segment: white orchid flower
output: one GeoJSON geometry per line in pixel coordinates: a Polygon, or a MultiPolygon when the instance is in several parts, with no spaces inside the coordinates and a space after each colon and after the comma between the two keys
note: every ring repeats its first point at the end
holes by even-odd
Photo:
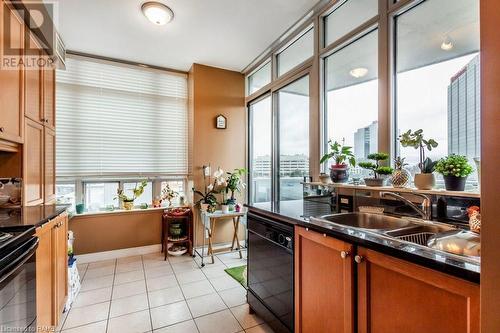
{"type": "Polygon", "coordinates": [[[224,170],[223,170],[220,168],[218,168],[214,173],[214,178],[218,179],[219,178],[223,176],[224,174],[224,170]]]}
{"type": "Polygon", "coordinates": [[[214,185],[213,184],[209,184],[207,187],[208,192],[209,191],[212,191],[214,187],[214,185]]]}

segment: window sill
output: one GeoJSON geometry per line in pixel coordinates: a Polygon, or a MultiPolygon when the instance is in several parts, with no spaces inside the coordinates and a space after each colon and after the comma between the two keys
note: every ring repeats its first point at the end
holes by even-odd
{"type": "Polygon", "coordinates": [[[391,186],[376,187],[372,187],[364,185],[342,184],[338,184],[334,183],[324,184],[320,182],[312,182],[310,183],[301,183],[308,185],[319,185],[333,187],[337,188],[358,189],[363,190],[384,191],[406,193],[416,193],[434,195],[439,195],[461,197],[480,198],[480,193],[476,191],[446,191],[445,189],[419,190],[415,188],[395,188],[391,186]]]}
{"type": "Polygon", "coordinates": [[[72,218],[84,217],[99,216],[113,215],[128,214],[133,214],[150,213],[158,211],[163,211],[167,209],[169,207],[160,207],[156,208],[151,208],[143,209],[137,208],[130,210],[116,209],[112,211],[102,211],[90,212],[86,212],[79,214],[74,213],[72,214],[72,218]]]}

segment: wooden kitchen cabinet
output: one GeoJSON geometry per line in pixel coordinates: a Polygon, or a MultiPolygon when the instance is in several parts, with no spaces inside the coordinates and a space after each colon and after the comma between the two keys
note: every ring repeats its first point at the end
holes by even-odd
{"type": "Polygon", "coordinates": [[[36,280],[37,290],[37,325],[40,327],[45,327],[49,328],[55,326],[60,322],[68,291],[67,270],[67,242],[68,220],[67,213],[63,214],[46,223],[41,227],[37,228],[36,234],[39,238],[39,246],[37,250],[36,257],[37,276],[36,280]]]}
{"type": "Polygon", "coordinates": [[[295,226],[295,283],[295,332],[310,333],[323,332],[354,333],[354,297],[353,288],[354,284],[352,252],[354,247],[350,244],[304,228],[295,226]]]}
{"type": "Polygon", "coordinates": [[[14,65],[14,61],[19,62],[23,56],[24,44],[24,25],[21,20],[9,6],[6,2],[2,1],[0,5],[0,42],[4,58],[2,61],[8,61],[11,69],[0,69],[0,140],[5,140],[13,142],[22,143],[23,139],[24,114],[23,107],[23,66],[18,66],[14,65]],[[6,24],[10,24],[9,33],[4,29],[6,24]],[[9,22],[5,22],[6,17],[9,22]]]}
{"type": "Polygon", "coordinates": [[[44,118],[45,126],[55,131],[56,112],[55,107],[55,69],[45,69],[43,72],[43,101],[44,118]]]}
{"type": "Polygon", "coordinates": [[[52,282],[53,280],[53,263],[52,259],[53,255],[52,231],[54,227],[54,220],[45,224],[41,227],[37,228],[36,234],[39,239],[39,244],[36,253],[36,274],[37,322],[37,326],[52,326],[54,322],[53,313],[53,302],[54,286],[52,282]]]}
{"type": "MultiPolygon", "coordinates": [[[[42,68],[36,68],[31,65],[28,69],[25,70],[25,86],[24,90],[25,94],[25,116],[38,123],[43,124],[44,116],[44,112],[42,104],[42,91],[43,87],[42,68]]],[[[27,42],[26,54],[27,58],[27,63],[30,64],[33,58],[42,58],[42,50],[35,38],[33,33],[30,33],[27,42]]]]}
{"type": "Polygon", "coordinates": [[[26,117],[25,122],[24,166],[23,178],[24,196],[24,204],[27,206],[37,205],[43,203],[44,199],[44,126],[26,117]]]}
{"type": "Polygon", "coordinates": [[[50,204],[56,202],[56,193],[55,180],[56,176],[55,153],[56,145],[55,136],[55,132],[47,127],[45,127],[44,130],[44,204],[50,204]]]}
{"type": "Polygon", "coordinates": [[[357,265],[358,271],[358,333],[419,333],[423,332],[432,333],[452,332],[457,333],[479,333],[479,285],[474,284],[421,266],[367,249],[358,248],[356,262],[361,262],[357,265]]]}

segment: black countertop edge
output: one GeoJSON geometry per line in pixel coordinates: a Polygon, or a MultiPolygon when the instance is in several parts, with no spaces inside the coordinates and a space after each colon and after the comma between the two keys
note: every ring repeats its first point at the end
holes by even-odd
{"type": "Polygon", "coordinates": [[[69,205],[58,205],[55,204],[51,205],[43,205],[31,206],[16,208],[1,208],[0,213],[7,215],[7,218],[0,221],[0,231],[17,230],[23,228],[27,228],[31,227],[36,228],[41,226],[63,213],[71,206],[69,205]]]}
{"type": "Polygon", "coordinates": [[[398,249],[369,240],[350,235],[314,224],[298,216],[292,217],[284,215],[264,209],[251,206],[247,206],[250,212],[260,216],[274,219],[292,226],[296,225],[329,235],[335,238],[376,251],[404,260],[453,276],[478,284],[480,283],[480,273],[465,268],[461,268],[457,266],[398,249]]]}

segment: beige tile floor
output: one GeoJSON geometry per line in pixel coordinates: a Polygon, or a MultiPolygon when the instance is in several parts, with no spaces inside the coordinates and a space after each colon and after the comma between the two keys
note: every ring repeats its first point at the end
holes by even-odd
{"type": "Polygon", "coordinates": [[[165,261],[160,253],[78,265],[80,276],[82,280],[82,289],[69,312],[65,314],[58,331],[64,333],[234,333],[244,332],[259,333],[272,333],[272,330],[255,315],[249,314],[245,289],[223,271],[228,267],[238,266],[246,264],[246,258],[242,259],[235,253],[218,255],[214,264],[207,264],[204,268],[200,268],[200,260],[188,256],[170,257],[165,261]]]}

